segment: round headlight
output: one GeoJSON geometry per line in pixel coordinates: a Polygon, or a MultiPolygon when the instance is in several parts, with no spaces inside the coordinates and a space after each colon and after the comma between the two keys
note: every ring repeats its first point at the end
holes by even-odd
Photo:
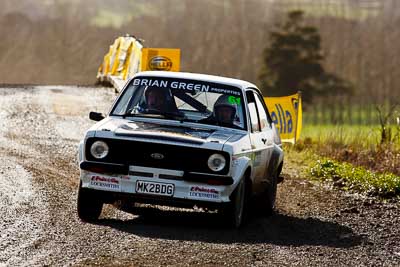
{"type": "Polygon", "coordinates": [[[105,142],[101,141],[97,141],[93,143],[90,149],[90,151],[93,157],[97,159],[101,159],[105,158],[108,154],[109,152],[109,148],[107,144],[105,142]]]}
{"type": "Polygon", "coordinates": [[[210,156],[208,160],[208,166],[211,170],[216,172],[220,171],[225,168],[226,162],[225,157],[220,154],[214,154],[210,156]]]}

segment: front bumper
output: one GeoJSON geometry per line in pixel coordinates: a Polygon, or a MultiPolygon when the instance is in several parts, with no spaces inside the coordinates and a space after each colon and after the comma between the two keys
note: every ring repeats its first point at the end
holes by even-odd
{"type": "MultiPolygon", "coordinates": [[[[221,175],[214,175],[201,173],[191,172],[183,172],[183,176],[179,177],[170,177],[174,179],[180,178],[178,180],[190,181],[200,183],[205,183],[211,185],[231,185],[235,182],[231,176],[221,175]]],[[[119,164],[101,163],[95,162],[85,161],[80,163],[80,169],[91,172],[100,173],[110,173],[114,175],[127,175],[132,174],[128,165],[119,164]]],[[[168,174],[162,174],[165,178],[170,179],[168,174]]],[[[148,169],[154,169],[152,168],[147,168],[148,169]]],[[[142,169],[147,169],[142,167],[142,169]]]]}
{"type": "Polygon", "coordinates": [[[198,203],[225,203],[230,201],[229,197],[233,190],[233,181],[232,177],[226,176],[216,176],[193,173],[185,173],[181,171],[135,166],[126,167],[122,165],[116,165],[88,162],[83,162],[80,164],[81,170],[81,175],[82,187],[92,189],[100,192],[102,197],[106,193],[116,198],[128,196],[143,203],[155,204],[159,201],[175,206],[173,202],[181,202],[183,205],[186,201],[190,205],[198,203]],[[172,185],[174,189],[172,194],[167,196],[162,194],[137,192],[141,188],[137,188],[138,183],[152,183],[172,185]]]}

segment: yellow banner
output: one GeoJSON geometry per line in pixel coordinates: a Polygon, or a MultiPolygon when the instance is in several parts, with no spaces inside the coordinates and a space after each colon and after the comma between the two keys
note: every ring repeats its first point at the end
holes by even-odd
{"type": "Polygon", "coordinates": [[[141,71],[153,70],[172,71],[180,71],[180,49],[153,48],[143,48],[142,50],[141,71]]]}
{"type": "Polygon", "coordinates": [[[271,115],[272,119],[275,124],[283,142],[295,143],[298,139],[300,135],[302,126],[302,108],[301,93],[299,92],[293,95],[281,97],[265,97],[264,100],[266,104],[271,115]]]}

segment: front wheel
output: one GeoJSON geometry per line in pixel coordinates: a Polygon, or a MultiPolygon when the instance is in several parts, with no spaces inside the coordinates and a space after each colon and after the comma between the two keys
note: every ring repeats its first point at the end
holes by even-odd
{"type": "Polygon", "coordinates": [[[274,213],[276,198],[277,192],[278,172],[276,172],[271,178],[270,183],[266,189],[261,196],[262,200],[260,201],[263,203],[263,207],[265,215],[269,216],[273,214],[274,213]]]}
{"type": "Polygon", "coordinates": [[[90,189],[82,188],[82,184],[80,181],[78,192],[77,207],[78,217],[83,221],[89,222],[98,219],[101,213],[103,205],[103,202],[97,198],[96,194],[91,190],[90,189]]]}
{"type": "Polygon", "coordinates": [[[231,197],[231,201],[224,211],[224,214],[231,225],[235,228],[240,228],[243,224],[245,220],[246,196],[246,183],[244,179],[241,179],[235,190],[232,194],[231,197]]]}

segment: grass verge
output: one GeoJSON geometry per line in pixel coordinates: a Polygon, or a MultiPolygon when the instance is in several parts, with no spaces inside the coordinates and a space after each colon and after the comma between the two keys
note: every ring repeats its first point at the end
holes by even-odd
{"type": "Polygon", "coordinates": [[[326,181],[332,181],[334,185],[345,190],[354,190],[358,192],[361,192],[386,198],[394,197],[400,195],[400,177],[391,173],[379,173],[373,172],[362,167],[356,167],[349,163],[340,162],[329,159],[324,159],[318,160],[311,166],[309,170],[311,177],[317,178],[326,181]]]}
{"type": "Polygon", "coordinates": [[[284,145],[285,157],[284,173],[292,177],[299,177],[321,182],[327,182],[332,184],[333,186],[342,190],[356,192],[368,195],[376,196],[387,199],[390,198],[400,198],[400,176],[389,172],[379,172],[368,169],[364,166],[357,166],[351,163],[339,161],[325,156],[320,156],[318,152],[312,147],[304,148],[300,148],[296,146],[288,145],[284,145]]]}
{"type": "Polygon", "coordinates": [[[400,176],[400,126],[391,126],[391,142],[385,143],[380,143],[380,132],[378,126],[356,126],[343,125],[339,126],[327,125],[313,126],[307,125],[302,132],[302,138],[296,143],[295,148],[298,150],[308,149],[313,151],[321,157],[333,159],[339,162],[347,162],[356,166],[360,166],[372,171],[379,173],[384,173],[388,172],[400,176]]]}

